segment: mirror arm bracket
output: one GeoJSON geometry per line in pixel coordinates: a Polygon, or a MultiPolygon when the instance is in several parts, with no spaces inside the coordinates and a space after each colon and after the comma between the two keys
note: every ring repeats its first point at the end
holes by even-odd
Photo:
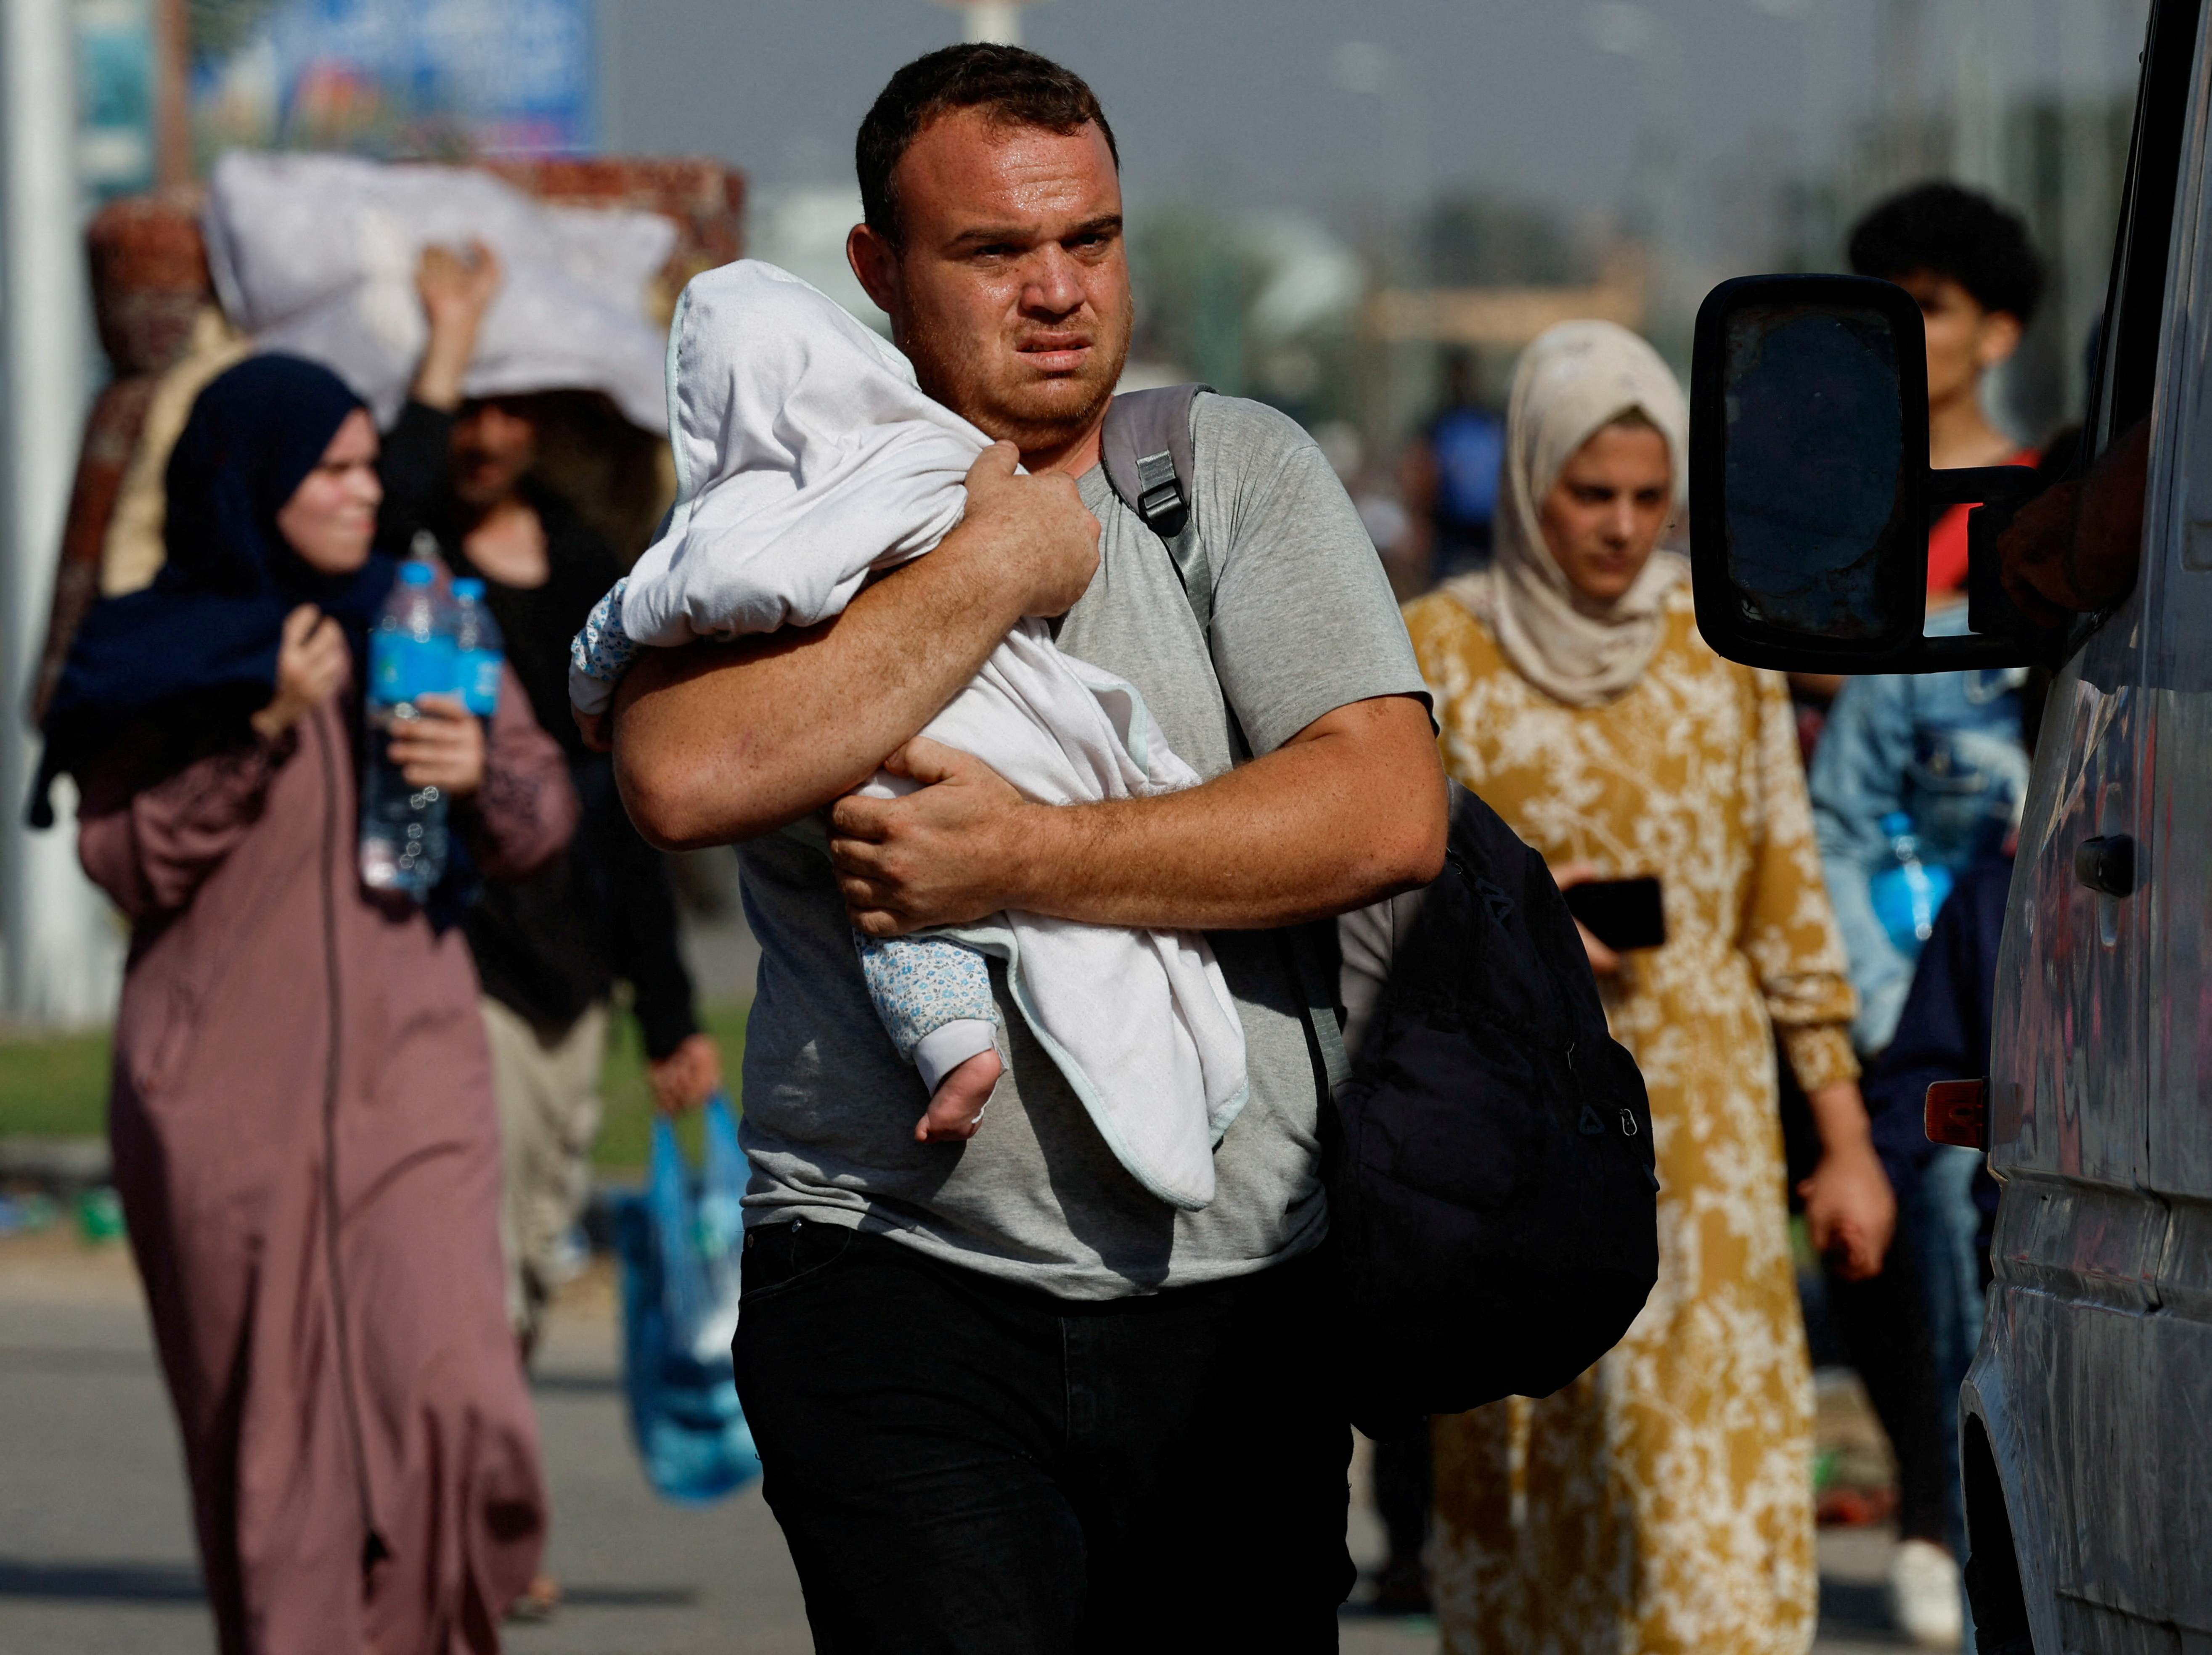
{"type": "Polygon", "coordinates": [[[2038,493],[2043,484],[2035,468],[2026,465],[2006,465],[1928,470],[1927,474],[1927,497],[1931,505],[1976,504],[2016,508],[2038,493]]]}
{"type": "Polygon", "coordinates": [[[1923,636],[1899,655],[1881,664],[1880,672],[1912,674],[1973,670],[1996,670],[2052,662],[2053,648],[2006,634],[1923,636]]]}
{"type": "MultiPolygon", "coordinates": [[[[1969,633],[2000,648],[2003,658],[1972,665],[2009,666],[2019,664],[2021,654],[2054,664],[2063,648],[2063,631],[2040,626],[2021,611],[2004,590],[1999,540],[2021,508],[2041,491],[2045,480],[2035,467],[2023,465],[1931,470],[1927,474],[1929,497],[1935,503],[1973,505],[1968,517],[1969,568],[1966,588],[1969,633]]],[[[1960,640],[1923,640],[1927,642],[1948,642],[1954,649],[1960,640]]]]}

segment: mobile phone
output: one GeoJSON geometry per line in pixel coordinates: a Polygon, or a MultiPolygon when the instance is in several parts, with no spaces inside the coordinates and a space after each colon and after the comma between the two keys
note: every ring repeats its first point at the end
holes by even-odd
{"type": "Polygon", "coordinates": [[[1563,893],[1569,910],[1602,944],[1618,952],[1659,947],[1665,943],[1666,934],[1660,880],[1653,876],[1591,881],[1572,886],[1563,893]]]}

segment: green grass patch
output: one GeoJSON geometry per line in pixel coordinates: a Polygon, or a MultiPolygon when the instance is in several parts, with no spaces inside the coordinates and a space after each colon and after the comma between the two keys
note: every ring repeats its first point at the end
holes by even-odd
{"type": "MultiPolygon", "coordinates": [[[[0,1037],[0,1135],[104,1135],[111,1040],[107,1030],[76,1035],[0,1037]]],[[[646,1162],[653,1106],[635,1020],[621,1011],[615,1019],[601,1082],[606,1116],[593,1159],[605,1170],[641,1169],[646,1162]]],[[[737,1097],[748,1007],[741,1004],[704,1007],[702,1019],[721,1046],[731,1094],[737,1097]]],[[[696,1152],[696,1128],[686,1137],[696,1152]]]]}
{"type": "Polygon", "coordinates": [[[0,1135],[25,1135],[65,1136],[105,1135],[111,1044],[110,1031],[105,1029],[67,1035],[0,1038],[0,1135]]]}
{"type": "MultiPolygon", "coordinates": [[[[619,1008],[614,1019],[602,1080],[605,1116],[592,1159],[602,1171],[642,1171],[647,1162],[654,1106],[646,1076],[646,1061],[635,1019],[619,1008]]],[[[702,1007],[701,1021],[720,1046],[728,1089],[732,1098],[738,1098],[748,1005],[738,1004],[702,1007]]],[[[687,1149],[696,1157],[700,1148],[696,1117],[678,1128],[687,1149]]]]}

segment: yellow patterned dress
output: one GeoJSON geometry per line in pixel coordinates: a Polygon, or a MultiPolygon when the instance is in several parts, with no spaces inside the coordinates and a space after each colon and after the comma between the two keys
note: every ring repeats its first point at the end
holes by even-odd
{"type": "Polygon", "coordinates": [[[1815,1633],[1811,1381],[1790,1253],[1771,1026],[1806,1087],[1856,1077],[1845,1031],[1853,1003],[1814,847],[1790,707],[1779,677],[1722,661],[1701,639],[1686,586],[1668,600],[1664,639],[1639,682],[1614,702],[1583,709],[1554,702],[1510,668],[1482,623],[1444,593],[1410,604],[1406,619],[1438,712],[1445,764],[1554,866],[1588,861],[1604,877],[1659,876],[1669,938],[1662,949],[1632,954],[1603,992],[1613,1032],[1635,1056],[1649,1086],[1659,1179],[1659,1281],[1621,1345],[1564,1391],[1540,1402],[1517,1398],[1437,1421],[1435,1588],[1445,1649],[1461,1655],[1801,1655],[1815,1633]]]}

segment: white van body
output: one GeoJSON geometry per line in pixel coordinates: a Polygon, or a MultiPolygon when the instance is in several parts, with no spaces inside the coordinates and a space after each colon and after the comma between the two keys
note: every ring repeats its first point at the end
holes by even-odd
{"type": "MultiPolygon", "coordinates": [[[[2112,292],[2119,305],[2130,261],[2162,252],[2163,272],[2141,268],[2112,351],[2156,350],[2141,569],[2131,596],[2081,635],[2052,686],[2025,813],[1998,968],[1988,1104],[1991,1169],[2002,1183],[1984,1336],[1961,1396],[1962,1460],[1974,1554],[2009,1542],[2034,1651],[2148,1655],[2212,1651],[2212,207],[2207,149],[2212,60],[2201,0],[2163,0],[2153,11],[2150,47],[2170,58],[2164,89],[2147,68],[2131,189],[2112,292]],[[2114,833],[2135,839],[2137,880],[2131,897],[2103,896],[2077,878],[2074,853],[2084,839],[2114,833]],[[2162,202],[2152,150],[2179,137],[2173,199],[2162,202]],[[2170,233],[2158,248],[2157,215],[2171,208],[2170,233]],[[2150,106],[2185,89],[2185,109],[2150,106]]],[[[2109,450],[2111,419],[2087,440],[2109,450]]]]}

